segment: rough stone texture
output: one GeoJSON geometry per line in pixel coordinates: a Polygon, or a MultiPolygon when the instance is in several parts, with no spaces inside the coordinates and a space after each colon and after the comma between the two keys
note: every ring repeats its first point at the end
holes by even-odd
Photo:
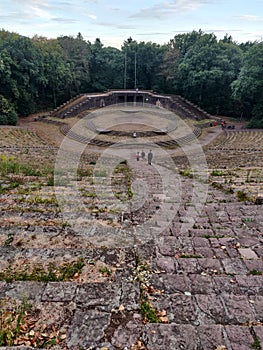
{"type": "Polygon", "coordinates": [[[242,258],[247,259],[258,259],[258,256],[257,255],[252,249],[248,248],[242,248],[238,249],[238,250],[242,258]]]}
{"type": "Polygon", "coordinates": [[[214,350],[220,346],[225,346],[225,340],[223,334],[223,326],[221,325],[204,325],[206,326],[202,326],[198,327],[198,333],[201,341],[202,349],[207,350],[214,350]]]}
{"type": "Polygon", "coordinates": [[[144,327],[142,337],[143,340],[146,345],[147,349],[152,350],[165,350],[169,349],[178,350],[197,350],[199,347],[199,340],[196,331],[194,327],[190,325],[176,325],[172,324],[168,325],[153,325],[149,324],[144,327]]]}
{"type": "Polygon", "coordinates": [[[227,336],[231,344],[231,348],[234,350],[247,350],[252,348],[252,344],[254,343],[254,340],[248,327],[232,326],[227,326],[225,327],[227,335],[227,336]]]}
{"type": "Polygon", "coordinates": [[[110,315],[111,314],[83,308],[81,309],[77,310],[72,321],[72,324],[69,331],[69,336],[67,340],[67,345],[69,349],[77,349],[94,347],[101,342],[105,335],[105,331],[109,325],[110,321],[110,315]]]}
{"type": "Polygon", "coordinates": [[[104,283],[92,283],[88,284],[85,284],[79,287],[77,292],[75,301],[81,308],[86,307],[94,308],[95,307],[100,310],[109,312],[113,309],[118,309],[120,303],[120,299],[121,289],[116,285],[111,284],[107,285],[104,283]]]}
{"type": "Polygon", "coordinates": [[[9,284],[5,285],[6,291],[5,295],[6,297],[17,298],[21,299],[26,297],[29,301],[33,301],[37,302],[41,300],[41,298],[43,291],[46,285],[40,282],[14,282],[9,284]]]}
{"type": "Polygon", "coordinates": [[[134,314],[133,319],[129,321],[125,324],[120,325],[115,331],[114,333],[111,341],[113,345],[117,347],[122,349],[126,347],[128,347],[129,348],[139,340],[142,327],[141,316],[137,314],[134,314]]]}
{"type": "MultiPolygon", "coordinates": [[[[67,334],[63,344],[55,346],[53,350],[221,350],[250,350],[258,338],[263,349],[263,267],[262,206],[247,202],[238,202],[236,196],[209,185],[206,200],[198,215],[198,206],[192,202],[193,181],[190,177],[177,175],[181,183],[181,196],[178,202],[169,203],[168,211],[174,214],[170,222],[159,211],[161,199],[171,200],[171,193],[162,194],[162,179],[154,164],[151,168],[145,163],[131,159],[132,176],[147,183],[148,193],[143,205],[137,201],[139,208],[132,213],[125,213],[127,219],[121,222],[119,213],[111,212],[112,204],[107,187],[102,199],[85,197],[88,206],[94,207],[94,212],[89,212],[90,218],[98,217],[101,221],[93,237],[76,232],[70,227],[62,227],[62,217],[57,208],[39,203],[29,205],[18,200],[18,190],[13,189],[0,197],[0,267],[1,271],[11,266],[56,263],[64,264],[81,257],[85,260],[84,274],[77,274],[72,280],[60,282],[0,282],[0,296],[4,304],[6,299],[21,299],[25,294],[37,310],[36,315],[40,315],[39,326],[44,322],[49,328],[63,329],[67,334]],[[100,243],[112,233],[112,219],[119,230],[120,236],[136,238],[134,233],[139,226],[142,230],[142,242],[134,238],[134,243],[127,247],[116,241],[110,248],[100,243]],[[146,301],[147,306],[160,317],[160,323],[152,324],[148,313],[143,321],[141,306],[146,301]],[[156,222],[144,229],[144,222],[153,217],[156,222]],[[195,216],[195,222],[188,219],[191,211],[195,216]],[[148,235],[149,239],[143,242],[143,234],[148,235]],[[10,236],[13,240],[9,245],[10,236]]],[[[213,169],[218,163],[227,176],[210,177],[210,183],[216,181],[225,186],[231,183],[228,170],[232,160],[240,171],[247,172],[239,164],[256,157],[262,163],[262,154],[226,152],[206,150],[206,156],[213,169]]],[[[49,196],[53,190],[34,178],[30,186],[40,185],[39,196],[49,196]]],[[[79,188],[87,189],[87,194],[94,192],[88,177],[84,176],[79,182],[79,188]]],[[[236,180],[246,184],[246,174],[235,178],[235,190],[242,187],[236,180]]],[[[186,165],[185,158],[176,155],[176,164],[184,169],[186,165]]],[[[120,184],[115,188],[117,192],[127,193],[127,185],[120,184]]],[[[158,163],[159,169],[165,166],[159,158],[158,163]]],[[[9,184],[3,183],[3,189],[8,188],[9,184]]],[[[88,153],[87,164],[91,160],[88,153]]],[[[234,138],[236,134],[228,135],[234,138]]]]}
{"type": "Polygon", "coordinates": [[[51,301],[55,302],[57,301],[68,302],[72,301],[75,295],[75,293],[77,289],[77,285],[69,282],[63,282],[65,283],[59,282],[51,282],[49,283],[48,283],[42,295],[42,301],[51,301]]]}

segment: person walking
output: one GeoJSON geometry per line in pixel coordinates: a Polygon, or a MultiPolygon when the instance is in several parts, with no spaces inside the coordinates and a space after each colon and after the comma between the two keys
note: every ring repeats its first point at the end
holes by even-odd
{"type": "Polygon", "coordinates": [[[142,149],[141,156],[141,158],[144,162],[145,158],[145,153],[142,149]]]}
{"type": "Polygon", "coordinates": [[[147,157],[148,159],[148,164],[151,165],[153,157],[153,154],[151,150],[150,150],[147,157]]]}
{"type": "Polygon", "coordinates": [[[136,154],[136,158],[138,162],[140,159],[140,153],[139,150],[136,154]]]}

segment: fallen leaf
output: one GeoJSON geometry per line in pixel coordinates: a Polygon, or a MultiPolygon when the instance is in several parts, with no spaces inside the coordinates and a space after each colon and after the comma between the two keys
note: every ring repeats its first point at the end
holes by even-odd
{"type": "Polygon", "coordinates": [[[162,317],[159,317],[159,319],[161,322],[166,324],[169,323],[168,317],[166,316],[162,317]]]}
{"type": "Polygon", "coordinates": [[[125,307],[121,304],[119,307],[119,311],[124,311],[125,307]]]}
{"type": "Polygon", "coordinates": [[[165,314],[167,314],[165,310],[161,310],[163,311],[159,311],[159,313],[158,313],[160,317],[163,317],[167,315],[165,314]]]}

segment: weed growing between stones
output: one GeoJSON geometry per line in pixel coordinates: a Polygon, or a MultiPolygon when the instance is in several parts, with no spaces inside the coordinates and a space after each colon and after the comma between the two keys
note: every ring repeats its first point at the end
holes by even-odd
{"type": "Polygon", "coordinates": [[[249,270],[248,275],[262,275],[262,272],[255,269],[254,269],[250,271],[249,270]]]}
{"type": "Polygon", "coordinates": [[[159,320],[158,312],[155,308],[151,306],[150,302],[147,300],[142,300],[141,302],[140,311],[142,316],[145,323],[157,323],[161,322],[159,320]]]}
{"type": "Polygon", "coordinates": [[[108,267],[104,266],[105,267],[101,267],[99,270],[102,274],[106,276],[110,276],[112,272],[111,271],[108,267]]]}
{"type": "Polygon", "coordinates": [[[140,288],[141,297],[140,304],[140,312],[142,316],[144,324],[149,323],[168,323],[168,319],[164,310],[162,311],[157,310],[152,304],[149,292],[153,290],[153,289],[149,284],[150,271],[149,270],[149,264],[146,262],[142,262],[137,255],[135,258],[136,263],[135,274],[134,280],[139,282],[140,288]]]}
{"type": "Polygon", "coordinates": [[[19,304],[16,303],[16,301],[11,302],[11,304],[7,309],[5,306],[5,300],[0,300],[0,310],[1,308],[0,315],[0,346],[11,346],[16,345],[16,340],[22,332],[20,331],[25,323],[25,320],[27,316],[27,312],[31,309],[32,305],[28,303],[27,298],[23,296],[22,302],[19,304]]]}
{"type": "Polygon", "coordinates": [[[181,176],[190,177],[188,178],[193,178],[193,175],[191,171],[189,170],[191,169],[186,169],[184,170],[180,170],[179,173],[181,176]]]}
{"type": "Polygon", "coordinates": [[[15,281],[32,281],[49,282],[68,281],[73,279],[75,275],[80,273],[85,264],[83,258],[79,258],[78,261],[73,263],[71,262],[57,266],[53,263],[48,264],[47,268],[41,265],[30,266],[24,265],[22,269],[14,269],[10,266],[6,269],[0,272],[0,281],[12,282],[15,281]]]}
{"type": "Polygon", "coordinates": [[[239,190],[238,192],[237,190],[237,195],[238,201],[249,201],[249,197],[248,196],[243,190],[239,190]]]}
{"type": "Polygon", "coordinates": [[[4,246],[10,246],[14,239],[14,234],[8,234],[7,238],[4,243],[4,246]]]}
{"type": "Polygon", "coordinates": [[[254,336],[254,341],[251,345],[252,349],[258,350],[262,350],[262,349],[259,338],[255,335],[254,336]]]}
{"type": "Polygon", "coordinates": [[[222,176],[223,174],[224,173],[219,170],[214,169],[213,171],[212,169],[211,176],[222,176]]]}
{"type": "Polygon", "coordinates": [[[199,259],[197,258],[203,258],[203,256],[194,254],[184,254],[180,255],[180,258],[185,258],[187,259],[190,258],[188,259],[193,258],[199,259]]]}
{"type": "Polygon", "coordinates": [[[21,164],[17,162],[16,158],[14,156],[0,155],[0,173],[3,177],[9,174],[13,174],[17,175],[22,174],[26,176],[42,176],[42,175],[41,171],[25,164],[21,164]]]}
{"type": "Polygon", "coordinates": [[[29,303],[27,297],[23,295],[22,301],[18,301],[11,299],[0,299],[0,346],[23,346],[37,348],[50,348],[56,345],[62,345],[65,341],[66,338],[65,329],[59,329],[54,324],[48,328],[46,324],[39,323],[40,317],[39,310],[37,310],[35,306],[29,303]]]}

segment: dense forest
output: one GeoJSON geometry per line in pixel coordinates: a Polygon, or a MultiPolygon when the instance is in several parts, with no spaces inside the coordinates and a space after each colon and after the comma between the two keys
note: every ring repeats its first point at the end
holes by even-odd
{"type": "Polygon", "coordinates": [[[214,34],[208,34],[200,30],[185,34],[178,34],[166,44],[160,45],[150,42],[138,42],[130,38],[125,41],[120,49],[104,46],[100,39],[96,39],[94,43],[85,41],[80,33],[76,37],[62,36],[55,39],[49,39],[37,36],[30,38],[6,31],[1,29],[0,34],[0,124],[16,124],[18,116],[25,116],[40,111],[51,110],[67,100],[81,93],[102,91],[118,88],[132,88],[147,89],[169,94],[179,94],[200,106],[212,114],[223,115],[249,120],[251,126],[263,127],[263,42],[250,42],[239,44],[233,41],[232,37],[227,35],[219,41],[214,34]]]}

